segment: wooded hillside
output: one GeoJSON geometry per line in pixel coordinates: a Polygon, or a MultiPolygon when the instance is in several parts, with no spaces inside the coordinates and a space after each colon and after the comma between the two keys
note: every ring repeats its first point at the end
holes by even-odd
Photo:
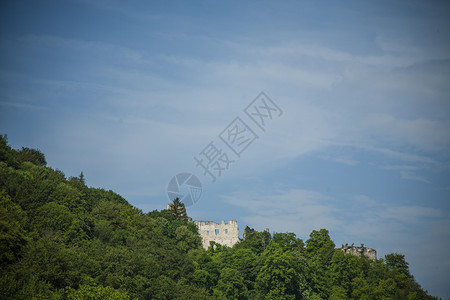
{"type": "Polygon", "coordinates": [[[382,259],[376,260],[344,254],[337,250],[326,229],[313,231],[306,243],[291,233],[253,232],[232,248],[214,245],[206,251],[201,247],[201,239],[194,224],[170,210],[156,211],[145,213],[129,204],[124,198],[114,192],[86,186],[84,175],[66,178],[62,171],[47,167],[45,157],[39,150],[26,148],[15,150],[8,145],[6,136],[0,136],[0,294],[2,299],[434,299],[421,289],[410,273],[403,254],[391,254],[382,259]]]}

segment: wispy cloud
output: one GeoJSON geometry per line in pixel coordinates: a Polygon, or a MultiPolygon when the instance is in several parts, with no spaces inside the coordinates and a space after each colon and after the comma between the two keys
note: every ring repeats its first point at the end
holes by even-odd
{"type": "MultiPolygon", "coordinates": [[[[198,172],[192,158],[222,131],[261,90],[265,91],[284,111],[283,116],[274,122],[244,154],[224,181],[227,189],[224,199],[248,225],[280,231],[294,231],[305,239],[313,229],[327,227],[342,242],[368,242],[379,248],[419,249],[417,236],[431,244],[447,245],[441,241],[447,237],[447,182],[450,162],[450,51],[447,6],[408,2],[392,7],[377,3],[359,3],[319,6],[307,2],[276,4],[265,1],[259,5],[236,3],[239,9],[219,8],[212,2],[202,2],[200,6],[185,5],[183,9],[154,4],[128,5],[115,1],[95,2],[73,1],[74,13],[67,15],[65,5],[51,6],[53,11],[37,5],[32,14],[6,20],[8,28],[16,28],[0,38],[0,117],[3,128],[19,146],[27,146],[31,135],[38,147],[45,150],[49,163],[74,176],[83,170],[90,184],[110,188],[126,196],[132,204],[145,209],[164,208],[166,183],[178,171],[198,172]],[[252,185],[283,187],[280,191],[250,193],[245,189],[252,185]],[[35,24],[32,28],[16,25],[23,19],[35,24]],[[251,16],[257,15],[267,21],[264,25],[251,16]],[[429,203],[419,195],[437,197],[429,203]],[[320,11],[326,22],[312,14],[320,11]],[[329,184],[321,184],[330,173],[329,184]]],[[[223,202],[210,209],[226,219],[223,202]]],[[[416,263],[420,264],[420,252],[415,252],[416,263]]]]}
{"type": "Polygon", "coordinates": [[[349,156],[339,156],[323,155],[318,156],[322,159],[332,161],[338,163],[346,164],[347,165],[354,166],[358,164],[358,161],[349,156]]]}
{"type": "Polygon", "coordinates": [[[429,183],[429,181],[425,176],[417,174],[424,170],[427,170],[433,167],[435,167],[428,164],[425,164],[421,163],[423,164],[411,165],[390,165],[382,166],[379,168],[386,170],[398,171],[399,172],[399,176],[401,179],[410,180],[420,181],[422,182],[429,183]]]}
{"type": "Polygon", "coordinates": [[[295,230],[303,236],[307,235],[311,230],[320,227],[334,228],[339,221],[334,217],[339,213],[340,209],[326,202],[332,199],[317,192],[297,189],[270,195],[258,194],[234,193],[230,195],[224,195],[223,197],[226,202],[232,205],[249,209],[250,215],[244,217],[243,219],[250,224],[258,228],[270,227],[274,231],[282,232],[295,230]]]}
{"type": "MultiPolygon", "coordinates": [[[[245,208],[249,213],[241,218],[250,226],[260,230],[269,227],[272,232],[293,232],[302,238],[307,239],[311,231],[326,228],[330,231],[332,239],[337,243],[363,243],[367,246],[377,248],[379,256],[396,251],[406,253],[414,271],[418,273],[429,273],[439,267],[440,262],[434,259],[426,262],[417,258],[416,250],[425,251],[424,242],[433,243],[435,249],[438,244],[442,247],[448,247],[450,232],[449,227],[444,225],[450,222],[448,211],[431,207],[415,205],[400,205],[393,203],[387,203],[375,200],[366,195],[354,195],[340,200],[313,191],[293,189],[270,194],[266,193],[253,193],[241,192],[224,195],[223,199],[229,204],[241,208],[245,208]],[[432,231],[434,236],[429,236],[432,231]]],[[[449,261],[444,251],[435,252],[447,265],[449,261]]],[[[444,267],[440,272],[446,272],[444,267]]]]}
{"type": "Polygon", "coordinates": [[[143,59],[143,54],[138,51],[129,48],[121,45],[97,41],[89,41],[81,39],[63,37],[48,35],[39,35],[31,34],[20,37],[17,41],[23,45],[21,46],[30,47],[53,47],[53,50],[61,49],[66,51],[70,51],[70,53],[82,51],[91,55],[102,56],[105,54],[116,59],[127,60],[130,62],[142,64],[143,63],[147,63],[147,61],[143,59]]]}
{"type": "Polygon", "coordinates": [[[49,108],[47,107],[26,103],[14,102],[0,101],[0,106],[11,107],[11,108],[33,110],[45,110],[49,108]]]}
{"type": "MultiPolygon", "coordinates": [[[[329,229],[341,231],[348,228],[346,224],[350,219],[352,224],[358,223],[365,228],[375,225],[369,222],[363,225],[364,221],[371,220],[379,224],[389,224],[393,222],[399,226],[409,224],[408,226],[426,222],[447,219],[446,215],[439,209],[419,205],[408,206],[385,203],[372,199],[365,195],[354,195],[349,198],[338,199],[313,191],[297,189],[292,189],[269,194],[239,192],[223,195],[223,199],[228,203],[235,206],[247,208],[251,213],[247,218],[257,218],[251,220],[260,220],[264,218],[267,225],[276,222],[274,229],[276,231],[282,230],[279,226],[293,230],[299,229],[303,233],[307,227],[308,231],[327,224],[329,229]],[[352,216],[357,210],[358,214],[352,216]],[[349,205],[354,208],[347,208],[349,205]]],[[[361,226],[355,226],[356,232],[361,232],[361,226]]]]}
{"type": "Polygon", "coordinates": [[[396,148],[391,149],[383,147],[372,146],[366,145],[353,145],[356,147],[372,152],[381,154],[393,159],[398,160],[402,162],[419,163],[434,165],[436,165],[437,161],[429,156],[420,155],[414,153],[395,150],[396,148]]]}
{"type": "Polygon", "coordinates": [[[420,181],[422,182],[429,183],[429,179],[428,181],[424,176],[421,176],[411,171],[400,171],[400,178],[410,180],[420,181]]]}
{"type": "Polygon", "coordinates": [[[436,151],[449,149],[450,141],[450,135],[447,133],[450,132],[450,121],[439,121],[420,118],[408,120],[397,118],[392,115],[384,114],[378,114],[376,115],[369,115],[365,121],[367,130],[378,137],[388,143],[393,144],[400,141],[408,145],[416,146],[421,150],[427,150],[436,151]]]}
{"type": "Polygon", "coordinates": [[[257,48],[249,49],[249,53],[260,55],[264,57],[283,57],[285,60],[287,56],[294,60],[298,60],[307,57],[322,61],[338,63],[348,63],[361,64],[373,66],[400,67],[406,67],[418,61],[410,56],[395,56],[391,54],[381,53],[379,56],[369,55],[364,56],[351,54],[347,52],[341,51],[318,44],[288,44],[283,46],[271,46],[264,48],[257,48]]]}

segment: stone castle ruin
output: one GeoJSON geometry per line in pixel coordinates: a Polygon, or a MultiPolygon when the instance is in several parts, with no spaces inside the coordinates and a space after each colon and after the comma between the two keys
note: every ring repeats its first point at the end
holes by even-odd
{"type": "MultiPolygon", "coordinates": [[[[257,232],[259,232],[254,229],[254,228],[249,227],[246,225],[244,229],[243,238],[245,239],[250,233],[257,232]]],[[[264,232],[269,232],[269,228],[265,228],[264,232]]]]}
{"type": "MultiPolygon", "coordinates": [[[[225,246],[232,247],[238,242],[240,242],[238,225],[236,220],[229,220],[228,222],[222,221],[220,224],[212,221],[192,221],[192,219],[187,216],[184,204],[180,202],[177,197],[173,202],[168,204],[167,209],[174,211],[175,214],[181,217],[185,217],[190,222],[194,222],[198,228],[198,232],[202,239],[202,246],[206,251],[209,247],[211,241],[225,246]]],[[[376,260],[376,249],[365,247],[361,243],[361,247],[353,246],[353,244],[350,246],[346,245],[336,249],[341,251],[345,254],[349,254],[357,256],[365,256],[372,260],[376,260]]],[[[258,232],[253,228],[251,228],[246,225],[244,229],[243,238],[254,232],[258,232]]],[[[268,227],[263,231],[269,232],[268,227]]]]}
{"type": "Polygon", "coordinates": [[[371,248],[364,247],[348,246],[342,246],[344,247],[337,249],[347,254],[351,254],[357,256],[366,256],[370,259],[372,260],[376,260],[376,250],[371,248]]]}
{"type": "MultiPolygon", "coordinates": [[[[228,222],[222,221],[220,224],[212,221],[192,221],[197,225],[199,234],[202,238],[202,246],[206,251],[209,247],[211,241],[225,246],[232,247],[238,242],[240,241],[239,234],[238,224],[236,220],[229,220],[228,222]]],[[[372,260],[376,260],[376,250],[371,248],[360,246],[362,247],[350,246],[347,245],[337,249],[347,254],[358,256],[365,256],[372,260]]],[[[257,231],[245,225],[244,234],[243,233],[244,239],[249,234],[257,231]]],[[[267,227],[265,231],[270,231],[267,227]]]]}
{"type": "Polygon", "coordinates": [[[212,221],[192,221],[197,225],[199,233],[202,238],[202,243],[204,250],[209,248],[211,240],[219,244],[231,247],[239,241],[239,234],[238,225],[236,220],[230,220],[227,222],[223,221],[220,223],[216,223],[212,221]]]}

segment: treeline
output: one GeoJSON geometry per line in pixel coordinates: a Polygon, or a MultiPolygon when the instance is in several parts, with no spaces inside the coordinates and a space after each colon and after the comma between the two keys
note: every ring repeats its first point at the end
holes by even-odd
{"type": "Polygon", "coordinates": [[[380,260],[373,261],[367,258],[344,254],[337,250],[326,229],[313,232],[305,243],[292,233],[276,233],[272,236],[267,232],[253,232],[232,248],[212,244],[206,252],[202,247],[196,226],[174,210],[164,210],[145,213],[129,204],[124,198],[113,192],[86,186],[84,176],[66,178],[63,172],[47,167],[45,157],[39,150],[24,148],[16,151],[9,146],[5,135],[0,137],[0,298],[5,299],[434,299],[421,289],[410,273],[403,255],[391,254],[380,260]]]}

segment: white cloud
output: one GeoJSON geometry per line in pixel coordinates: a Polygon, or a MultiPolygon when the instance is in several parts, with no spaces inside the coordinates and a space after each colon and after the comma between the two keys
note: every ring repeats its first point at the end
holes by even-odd
{"type": "Polygon", "coordinates": [[[16,102],[0,101],[0,106],[13,107],[11,108],[21,109],[40,110],[45,110],[49,108],[45,107],[26,103],[16,102]]]}
{"type": "Polygon", "coordinates": [[[410,171],[414,171],[420,169],[416,166],[406,165],[385,165],[387,166],[382,166],[381,169],[390,170],[397,170],[404,171],[402,170],[410,171]]]}
{"type": "MultiPolygon", "coordinates": [[[[365,195],[355,195],[345,199],[335,199],[314,191],[295,189],[290,189],[271,194],[238,192],[222,196],[226,203],[235,206],[248,209],[248,215],[243,217],[243,220],[253,227],[260,228],[270,227],[271,231],[282,232],[288,231],[297,233],[300,237],[307,237],[312,230],[323,228],[327,228],[341,239],[346,236],[362,241],[365,235],[370,242],[385,246],[390,242],[405,247],[410,241],[410,236],[424,234],[423,230],[434,227],[437,222],[450,221],[447,216],[442,210],[430,207],[415,205],[399,205],[377,201],[365,195]]],[[[420,243],[417,238],[412,243],[420,243]]],[[[443,232],[449,235],[448,229],[443,232]]]]}
{"type": "Polygon", "coordinates": [[[426,179],[426,177],[419,175],[414,172],[408,171],[400,171],[400,178],[410,180],[420,181],[422,182],[429,183],[429,180],[426,179]]]}
{"type": "MultiPolygon", "coordinates": [[[[263,89],[285,112],[282,117],[274,121],[231,170],[227,182],[239,188],[239,180],[250,176],[259,180],[277,181],[270,172],[306,155],[343,164],[365,172],[364,165],[374,164],[387,171],[398,173],[399,178],[431,183],[420,187],[436,187],[435,177],[426,172],[449,171],[450,125],[450,80],[449,47],[443,27],[437,43],[426,42],[438,27],[449,20],[432,23],[422,13],[420,27],[402,26],[420,24],[396,15],[382,16],[382,24],[371,17],[362,26],[355,28],[345,22],[333,24],[340,28],[323,27],[302,19],[307,26],[285,26],[280,24],[300,24],[293,20],[268,19],[277,23],[263,29],[251,19],[224,31],[211,22],[211,28],[204,28],[190,12],[182,16],[176,11],[138,9],[109,1],[105,3],[92,3],[94,10],[123,17],[125,29],[143,29],[136,33],[148,43],[118,34],[112,43],[93,32],[76,31],[55,36],[46,35],[36,28],[35,33],[0,41],[0,51],[5,54],[0,72],[2,79],[2,107],[8,107],[19,122],[34,130],[51,163],[73,176],[84,170],[90,185],[107,187],[127,196],[132,203],[144,208],[161,207],[140,200],[146,197],[165,198],[165,184],[175,172],[196,170],[192,157],[207,145],[263,89]],[[46,109],[37,111],[32,127],[22,115],[41,107],[46,109]]],[[[289,188],[278,193],[239,193],[228,195],[225,199],[237,207],[250,209],[244,220],[256,227],[267,225],[277,231],[294,231],[306,239],[311,230],[326,227],[342,237],[343,242],[370,242],[407,248],[418,243],[415,234],[431,227],[433,220],[441,220],[444,227],[445,213],[421,204],[406,206],[406,199],[398,199],[387,205],[365,195],[352,195],[353,191],[345,191],[348,199],[339,199],[311,191],[289,188]]],[[[9,127],[20,137],[22,128],[10,123],[9,127]]],[[[443,236],[442,230],[427,241],[431,244],[443,236]]],[[[219,13],[218,25],[231,22],[219,13]]]]}
{"type": "Polygon", "coordinates": [[[222,196],[226,202],[241,209],[245,208],[248,213],[241,218],[246,224],[259,230],[269,227],[271,232],[294,232],[299,237],[305,240],[309,237],[310,231],[322,228],[329,229],[332,240],[338,245],[347,243],[364,244],[377,250],[379,259],[387,253],[398,252],[405,254],[412,272],[419,281],[429,288],[439,286],[430,280],[438,274],[445,277],[450,264],[446,250],[449,246],[450,236],[448,211],[431,207],[415,205],[399,205],[395,202],[385,203],[373,199],[366,195],[354,195],[346,199],[338,200],[313,191],[297,189],[291,189],[278,192],[274,194],[238,192],[222,196]]]}
{"type": "Polygon", "coordinates": [[[245,221],[257,228],[269,227],[273,231],[282,232],[287,231],[291,232],[294,231],[303,236],[307,236],[314,229],[326,227],[335,227],[338,221],[334,216],[340,211],[335,207],[325,203],[331,199],[317,192],[297,189],[270,195],[258,194],[235,193],[223,196],[224,200],[228,203],[235,206],[246,208],[250,211],[250,215],[244,217],[245,221]]]}
{"type": "Polygon", "coordinates": [[[334,49],[318,44],[304,44],[293,43],[281,46],[272,46],[261,48],[248,49],[249,52],[253,54],[260,55],[266,58],[280,57],[284,60],[288,57],[295,61],[306,58],[313,59],[330,63],[341,63],[360,64],[372,66],[401,67],[407,66],[413,64],[416,60],[409,56],[394,56],[390,54],[381,54],[377,56],[366,56],[356,55],[334,49]]]}
{"type": "Polygon", "coordinates": [[[401,179],[410,180],[420,181],[422,182],[429,183],[429,180],[424,176],[418,174],[418,171],[419,172],[425,169],[429,169],[431,167],[427,164],[420,164],[415,166],[409,165],[389,165],[383,166],[380,168],[386,170],[399,171],[399,176],[401,179]]]}
{"type": "Polygon", "coordinates": [[[351,197],[354,200],[358,202],[366,207],[371,206],[371,207],[378,206],[379,204],[378,202],[372,199],[366,195],[362,195],[358,194],[351,197]]]}
{"type": "Polygon", "coordinates": [[[143,59],[143,55],[139,51],[133,50],[127,47],[119,45],[96,41],[89,41],[80,39],[46,35],[35,35],[31,34],[22,37],[17,40],[25,46],[32,47],[49,47],[54,49],[52,50],[60,49],[76,52],[82,51],[91,55],[102,56],[106,55],[115,59],[124,59],[130,62],[142,64],[143,63],[147,63],[147,61],[143,59]]]}
{"type": "Polygon", "coordinates": [[[421,218],[431,218],[438,219],[444,216],[440,210],[433,208],[418,206],[391,206],[383,208],[383,218],[388,218],[404,222],[413,223],[417,222],[421,218]]]}
{"type": "Polygon", "coordinates": [[[379,114],[375,115],[370,115],[365,118],[365,129],[372,134],[377,136],[376,138],[390,144],[402,143],[408,145],[414,146],[421,150],[437,151],[449,149],[450,141],[450,122],[448,121],[441,122],[434,120],[430,120],[419,118],[412,120],[406,120],[397,118],[392,115],[384,114],[379,114]]]}
{"type": "Polygon", "coordinates": [[[402,161],[414,163],[435,164],[437,164],[437,161],[427,156],[419,155],[411,153],[393,150],[391,149],[380,147],[364,146],[360,147],[369,151],[380,153],[390,158],[395,159],[402,161]]]}
{"type": "Polygon", "coordinates": [[[337,156],[325,155],[321,155],[318,157],[325,160],[332,161],[338,163],[346,164],[347,165],[354,166],[358,164],[358,161],[349,156],[337,156]]]}
{"type": "MultiPolygon", "coordinates": [[[[205,125],[209,127],[215,116],[224,116],[220,112],[226,110],[232,115],[234,107],[238,109],[239,105],[227,105],[243,99],[242,92],[274,89],[273,97],[280,98],[276,93],[286,87],[299,91],[304,87],[309,90],[313,89],[346,87],[349,83],[359,83],[362,76],[346,77],[341,75],[348,71],[349,63],[356,63],[368,66],[384,64],[393,67],[398,67],[396,59],[390,59],[379,61],[370,57],[359,57],[318,44],[293,44],[255,48],[251,45],[232,46],[233,50],[241,53],[235,60],[227,61],[202,60],[196,57],[178,57],[174,55],[160,55],[159,59],[165,60],[167,64],[181,68],[186,72],[195,71],[192,84],[189,88],[183,83],[174,82],[149,73],[137,65],[135,70],[108,67],[102,71],[120,82],[114,85],[88,84],[87,89],[109,90],[113,97],[104,97],[106,101],[131,112],[130,116],[142,112],[145,107],[150,110],[155,101],[159,103],[164,99],[167,110],[164,114],[169,118],[171,111],[190,115],[198,120],[202,112],[212,116],[205,125]],[[316,68],[306,67],[304,56],[313,57],[319,61],[316,68]],[[242,53],[252,53],[255,58],[248,60],[242,53]],[[158,91],[147,89],[146,86],[159,87],[158,91]],[[340,63],[329,68],[330,61],[340,63]],[[211,101],[215,96],[222,100],[211,101]],[[282,53],[283,59],[278,59],[282,53]]],[[[359,143],[366,149],[376,149],[381,153],[392,156],[398,149],[413,146],[420,150],[435,151],[447,149],[450,143],[450,123],[431,120],[421,117],[410,119],[399,118],[391,111],[383,111],[382,107],[387,100],[383,98],[378,105],[373,103],[381,113],[372,114],[356,109],[348,110],[342,115],[333,111],[335,104],[328,107],[307,99],[299,101],[294,98],[303,98],[301,92],[297,94],[290,94],[286,103],[287,114],[283,118],[285,128],[278,132],[286,145],[278,155],[295,157],[307,151],[323,149],[330,145],[324,141],[331,140],[342,142],[359,143]],[[378,146],[389,144],[389,148],[382,149],[378,146]]],[[[142,63],[143,55],[135,50],[110,44],[47,36],[28,36],[23,39],[30,43],[57,45],[59,47],[71,47],[94,53],[114,53],[137,63],[142,63]]],[[[334,157],[323,155],[329,159],[355,166],[356,160],[350,156],[334,157]]],[[[363,67],[369,76],[375,76],[377,80],[369,80],[377,83],[383,74],[363,67]]],[[[348,108],[354,101],[340,98],[337,102],[340,107],[348,108]]],[[[63,82],[59,84],[74,85],[66,89],[79,88],[81,83],[63,82]]],[[[403,158],[407,159],[418,158],[414,153],[402,153],[403,158]]],[[[412,178],[411,174],[404,173],[403,178],[412,178]]],[[[417,55],[411,55],[413,62],[417,62],[417,55]]],[[[247,101],[254,97],[253,93],[247,101]]],[[[430,160],[428,156],[422,160],[430,160]]]]}

